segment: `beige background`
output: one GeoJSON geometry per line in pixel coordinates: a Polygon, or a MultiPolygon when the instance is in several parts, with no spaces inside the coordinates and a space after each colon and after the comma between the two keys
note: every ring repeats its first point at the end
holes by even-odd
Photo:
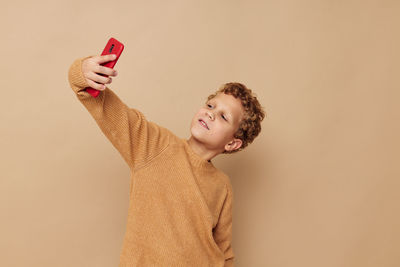
{"type": "Polygon", "coordinates": [[[209,94],[227,81],[240,81],[255,91],[267,114],[261,134],[245,151],[232,155],[220,155],[215,160],[215,165],[230,175],[234,189],[233,246],[238,267],[339,267],[383,267],[400,266],[399,166],[400,146],[399,68],[400,56],[400,1],[296,1],[99,1],[15,1],[2,3],[0,18],[1,35],[1,102],[0,257],[0,266],[117,266],[124,233],[128,206],[129,171],[123,160],[102,133],[70,89],[67,79],[68,68],[75,58],[101,53],[109,37],[115,37],[127,46],[115,68],[120,72],[110,87],[129,105],[142,111],[148,119],[168,128],[181,137],[189,137],[190,119],[209,94]]]}

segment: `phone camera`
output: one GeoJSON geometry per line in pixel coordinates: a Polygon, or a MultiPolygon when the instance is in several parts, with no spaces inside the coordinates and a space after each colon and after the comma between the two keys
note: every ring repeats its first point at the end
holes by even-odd
{"type": "Polygon", "coordinates": [[[110,50],[109,48],[109,53],[111,53],[115,45],[113,44],[112,43],[110,50]]]}

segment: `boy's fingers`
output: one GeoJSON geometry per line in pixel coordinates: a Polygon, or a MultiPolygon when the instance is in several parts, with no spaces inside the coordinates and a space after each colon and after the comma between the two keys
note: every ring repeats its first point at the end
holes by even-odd
{"type": "Polygon", "coordinates": [[[96,57],[95,60],[98,64],[102,64],[107,62],[112,61],[116,59],[116,55],[114,54],[107,54],[109,55],[104,55],[96,57]]]}
{"type": "Polygon", "coordinates": [[[105,85],[97,83],[93,81],[88,79],[88,84],[91,88],[102,91],[105,90],[105,85]]]}
{"type": "Polygon", "coordinates": [[[101,65],[97,65],[99,66],[96,66],[95,71],[96,73],[100,73],[108,76],[117,76],[117,71],[111,68],[102,66],[101,65]]]}
{"type": "Polygon", "coordinates": [[[109,77],[106,77],[93,72],[89,72],[87,75],[87,79],[94,81],[94,82],[104,84],[109,83],[110,79],[109,77]]]}

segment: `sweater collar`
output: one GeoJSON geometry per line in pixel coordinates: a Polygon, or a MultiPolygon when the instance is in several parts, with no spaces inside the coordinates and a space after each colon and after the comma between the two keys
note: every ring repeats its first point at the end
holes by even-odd
{"type": "Polygon", "coordinates": [[[188,153],[191,159],[193,164],[198,167],[205,168],[215,168],[211,161],[208,161],[202,158],[197,154],[195,153],[188,143],[186,139],[182,139],[183,143],[184,143],[185,149],[188,153]]]}

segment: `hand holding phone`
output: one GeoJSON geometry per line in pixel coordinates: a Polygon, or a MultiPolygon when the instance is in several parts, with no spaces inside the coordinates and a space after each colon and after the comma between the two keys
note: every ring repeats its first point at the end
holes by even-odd
{"type": "MultiPolygon", "coordinates": [[[[109,68],[113,68],[118,60],[125,46],[114,38],[110,38],[107,43],[101,55],[102,56],[110,54],[113,54],[117,56],[114,60],[103,63],[101,65],[109,68]]],[[[94,97],[96,97],[99,95],[100,91],[90,87],[87,87],[85,90],[94,97]]],[[[99,75],[107,77],[109,76],[105,75],[99,73],[99,75]]]]}

